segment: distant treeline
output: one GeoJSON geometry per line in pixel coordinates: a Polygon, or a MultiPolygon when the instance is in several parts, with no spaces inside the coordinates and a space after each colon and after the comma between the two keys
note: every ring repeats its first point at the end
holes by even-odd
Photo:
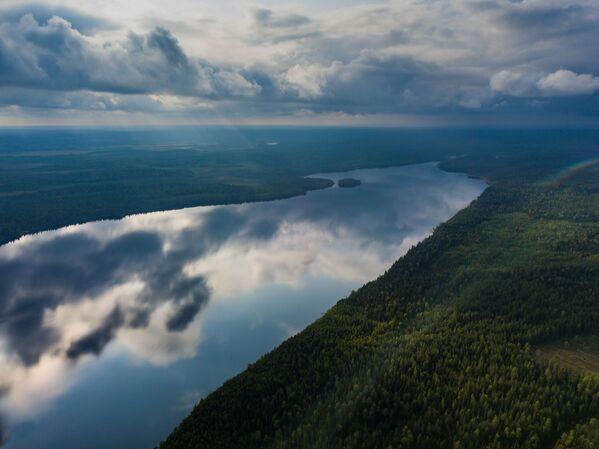
{"type": "Polygon", "coordinates": [[[598,131],[463,130],[325,129],[244,128],[233,132],[226,129],[201,130],[169,128],[153,130],[96,131],[86,130],[54,130],[0,131],[0,245],[23,235],[86,221],[119,218],[130,214],[195,206],[267,200],[304,194],[308,191],[331,186],[330,180],[303,178],[309,174],[434,161],[441,161],[444,168],[482,175],[494,170],[497,178],[537,175],[547,167],[584,157],[599,139],[598,131]],[[278,141],[278,146],[266,146],[267,141],[278,141]]]}

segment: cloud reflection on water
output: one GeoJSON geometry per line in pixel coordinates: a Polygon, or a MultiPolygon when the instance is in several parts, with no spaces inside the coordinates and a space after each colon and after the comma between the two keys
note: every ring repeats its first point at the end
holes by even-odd
{"type": "MultiPolygon", "coordinates": [[[[362,180],[362,186],[352,189],[329,189],[286,200],[238,205],[195,208],[127,217],[121,220],[90,223],[25,237],[0,249],[0,386],[5,392],[1,402],[4,412],[16,419],[30,416],[49,400],[63,392],[75,378],[77,367],[97,359],[110,344],[137,359],[159,365],[194,356],[202,338],[201,311],[211,302],[229,302],[233,308],[240,297],[271,284],[301,289],[306,276],[312,275],[361,283],[378,275],[393,261],[430,232],[432,228],[465,206],[483,190],[484,184],[461,175],[440,172],[433,163],[415,166],[350,172],[351,176],[362,180]]],[[[348,173],[321,175],[337,180],[348,173]]],[[[288,332],[298,331],[290,325],[288,332]]]]}

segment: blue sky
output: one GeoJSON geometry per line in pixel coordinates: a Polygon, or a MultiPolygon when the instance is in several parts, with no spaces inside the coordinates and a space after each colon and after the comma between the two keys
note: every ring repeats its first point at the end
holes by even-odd
{"type": "Polygon", "coordinates": [[[407,0],[395,1],[316,0],[295,1],[193,0],[162,1],[154,0],[73,0],[29,2],[0,0],[0,125],[45,124],[321,123],[419,125],[466,124],[597,124],[599,115],[599,0],[407,0]]]}

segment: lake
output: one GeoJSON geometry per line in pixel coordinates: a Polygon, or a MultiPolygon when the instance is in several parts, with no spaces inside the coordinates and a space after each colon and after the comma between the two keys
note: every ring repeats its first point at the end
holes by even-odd
{"type": "Polygon", "coordinates": [[[27,236],[0,248],[0,392],[0,405],[8,438],[6,449],[129,448],[153,448],[186,416],[197,401],[266,352],[304,328],[352,290],[383,273],[401,255],[432,232],[433,228],[465,207],[485,189],[485,183],[460,174],[443,172],[433,163],[408,166],[313,175],[337,181],[347,177],[361,182],[353,188],[334,187],[279,201],[195,208],[130,216],[120,220],[88,223],[27,236]]]}

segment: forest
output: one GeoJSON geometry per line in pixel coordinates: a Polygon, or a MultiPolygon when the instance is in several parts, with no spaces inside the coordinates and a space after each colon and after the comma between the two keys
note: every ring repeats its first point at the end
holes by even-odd
{"type": "Polygon", "coordinates": [[[599,447],[599,366],[576,370],[545,355],[549,347],[599,335],[599,142],[583,143],[571,133],[569,140],[545,136],[525,144],[512,140],[495,141],[477,152],[471,150],[483,141],[475,139],[464,148],[465,156],[441,158],[441,168],[484,178],[490,186],[474,203],[437,228],[431,237],[418,244],[377,279],[354,291],[301,333],[294,336],[200,401],[189,415],[161,445],[159,449],[224,448],[342,448],[347,449],[454,448],[586,449],[599,447]]]}

